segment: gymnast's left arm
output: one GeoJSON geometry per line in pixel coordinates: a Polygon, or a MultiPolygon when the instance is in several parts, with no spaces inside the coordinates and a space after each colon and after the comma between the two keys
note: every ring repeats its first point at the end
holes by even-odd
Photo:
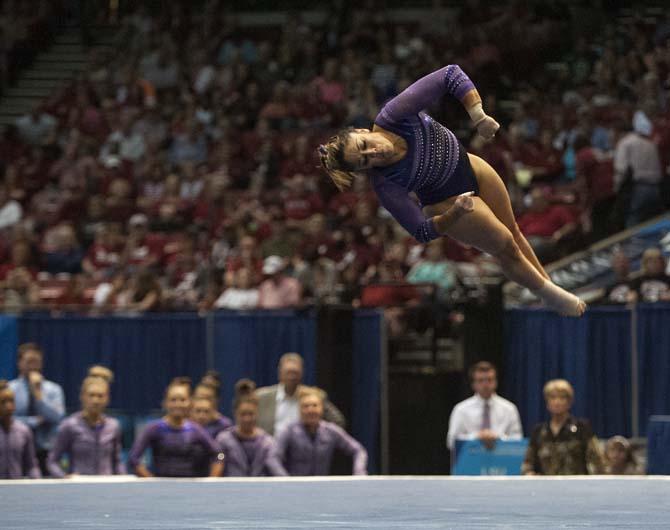
{"type": "Polygon", "coordinates": [[[461,102],[479,133],[485,137],[491,137],[500,126],[484,112],[481,98],[473,82],[458,65],[448,65],[425,76],[414,83],[386,104],[379,115],[392,121],[396,121],[408,116],[415,115],[435,102],[446,94],[450,94],[461,102]]]}
{"type": "Polygon", "coordinates": [[[379,199],[382,206],[389,211],[405,230],[421,243],[427,243],[442,236],[451,225],[461,217],[474,210],[474,202],[471,197],[473,193],[469,192],[460,195],[452,206],[443,213],[427,219],[421,209],[409,196],[406,189],[399,185],[382,177],[371,177],[371,181],[373,188],[379,199]]]}
{"type": "Polygon", "coordinates": [[[331,425],[331,428],[334,435],[337,447],[345,453],[351,456],[353,461],[352,474],[355,475],[368,475],[367,469],[368,457],[367,450],[356,440],[347,433],[341,428],[335,425],[331,425]]]}

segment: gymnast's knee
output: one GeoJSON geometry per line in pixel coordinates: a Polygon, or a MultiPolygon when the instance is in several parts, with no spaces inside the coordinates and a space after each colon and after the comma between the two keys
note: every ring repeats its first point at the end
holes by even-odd
{"type": "Polygon", "coordinates": [[[501,261],[509,263],[516,262],[521,260],[521,250],[511,232],[509,235],[505,236],[499,245],[499,249],[496,255],[501,261]]]}

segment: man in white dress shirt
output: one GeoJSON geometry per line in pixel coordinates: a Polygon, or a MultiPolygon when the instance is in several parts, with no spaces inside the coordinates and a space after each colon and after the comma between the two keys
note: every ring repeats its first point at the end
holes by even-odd
{"type": "Polygon", "coordinates": [[[475,394],[471,397],[457,404],[451,413],[447,438],[447,447],[453,452],[457,440],[470,440],[479,439],[487,448],[492,449],[495,445],[496,440],[518,440],[522,438],[523,434],[520,418],[517,408],[514,404],[496,394],[497,384],[497,375],[495,367],[489,362],[482,361],[473,365],[469,371],[471,386],[475,394]]]}
{"type": "MultiPolygon", "coordinates": [[[[304,360],[300,355],[294,352],[290,352],[283,355],[280,359],[278,369],[279,384],[257,389],[256,394],[259,400],[259,410],[258,425],[268,433],[275,436],[282,430],[289,425],[300,420],[300,409],[298,397],[303,386],[302,381],[304,370],[304,360]]],[[[322,390],[323,404],[323,419],[335,423],[344,429],[346,422],[344,416],[328,399],[326,393],[322,390]]]]}

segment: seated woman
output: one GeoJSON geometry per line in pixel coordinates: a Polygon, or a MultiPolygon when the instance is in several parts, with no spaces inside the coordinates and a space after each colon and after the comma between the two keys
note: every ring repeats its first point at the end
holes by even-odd
{"type": "Polygon", "coordinates": [[[32,430],[23,423],[14,419],[15,405],[14,394],[6,380],[0,380],[0,479],[41,478],[41,473],[37,461],[32,430]]]}
{"type": "Polygon", "coordinates": [[[273,455],[282,465],[282,474],[300,476],[328,475],[334,452],[337,448],[353,458],[353,475],[366,475],[368,454],[364,447],[350,436],[339,426],[322,420],[323,412],[323,393],[317,388],[304,388],[299,395],[300,421],[290,424],[278,435],[273,455]]]}
{"type": "Polygon", "coordinates": [[[47,463],[51,476],[61,478],[77,475],[105,475],[126,474],[126,469],[121,459],[122,439],[121,429],[118,421],[103,414],[109,402],[109,386],[113,378],[112,372],[104,367],[93,366],[81,386],[80,396],[82,410],[66,418],[59,427],[54,445],[49,454],[47,463]],[[66,472],[60,465],[61,457],[68,455],[68,464],[66,472]]]}
{"type": "Polygon", "coordinates": [[[590,424],[587,420],[572,417],[569,412],[574,399],[574,390],[568,381],[556,379],[546,383],[543,391],[548,410],[551,416],[550,420],[535,426],[532,433],[522,467],[522,475],[571,475],[600,474],[603,470],[603,461],[597,438],[593,434],[590,424]]]}
{"type": "Polygon", "coordinates": [[[219,434],[216,440],[225,456],[224,476],[245,477],[275,475],[285,474],[281,465],[271,458],[271,451],[274,445],[274,439],[257,425],[259,401],[255,391],[255,383],[247,379],[242,379],[236,383],[236,395],[234,406],[235,426],[219,434]]]}
{"type": "Polygon", "coordinates": [[[129,465],[139,477],[191,477],[198,476],[198,464],[201,460],[203,452],[209,456],[211,463],[208,476],[215,477],[221,476],[223,469],[223,455],[215,443],[202,427],[187,419],[191,405],[191,394],[190,379],[185,377],[177,377],[167,387],[163,404],[167,414],[162,418],[150,423],[134,444],[129,455],[129,465]],[[140,461],[147,448],[151,448],[153,455],[153,473],[140,461]]]}
{"type": "Polygon", "coordinates": [[[613,436],[607,441],[605,449],[605,473],[611,475],[638,475],[645,473],[635,458],[630,442],[624,436],[613,436]]]}

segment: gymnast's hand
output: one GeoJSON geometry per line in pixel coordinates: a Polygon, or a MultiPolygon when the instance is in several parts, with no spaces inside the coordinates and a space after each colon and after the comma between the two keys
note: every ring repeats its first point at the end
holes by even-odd
{"type": "Polygon", "coordinates": [[[493,138],[500,127],[497,121],[488,115],[479,121],[476,125],[477,130],[479,135],[486,140],[489,140],[493,138]]]}
{"type": "Polygon", "coordinates": [[[460,217],[474,210],[474,201],[472,197],[475,193],[473,191],[469,191],[458,196],[453,205],[454,211],[455,216],[460,217]]]}

